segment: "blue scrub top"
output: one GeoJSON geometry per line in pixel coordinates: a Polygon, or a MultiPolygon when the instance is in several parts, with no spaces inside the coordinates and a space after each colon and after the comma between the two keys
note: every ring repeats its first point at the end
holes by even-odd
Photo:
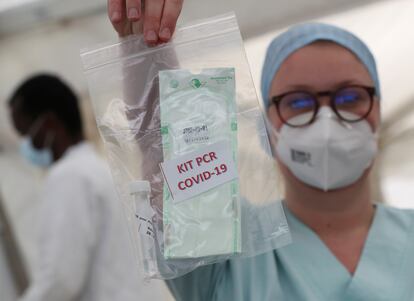
{"type": "Polygon", "coordinates": [[[286,216],[291,230],[293,243],[277,250],[253,257],[233,259],[199,268],[189,274],[166,282],[177,301],[211,301],[216,300],[259,301],[276,300],[291,301],[309,300],[350,301],[362,300],[367,301],[397,301],[414,300],[414,210],[404,210],[389,207],[379,204],[376,211],[357,269],[352,276],[313,231],[286,209],[286,216]]]}

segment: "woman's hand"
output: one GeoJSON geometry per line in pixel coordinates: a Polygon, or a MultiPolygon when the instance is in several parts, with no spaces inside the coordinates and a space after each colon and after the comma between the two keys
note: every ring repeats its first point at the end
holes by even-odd
{"type": "Polygon", "coordinates": [[[139,34],[143,33],[145,39],[148,44],[153,45],[169,41],[175,29],[177,20],[180,14],[184,0],[108,0],[108,15],[111,22],[120,37],[124,37],[131,34],[139,34]]]}

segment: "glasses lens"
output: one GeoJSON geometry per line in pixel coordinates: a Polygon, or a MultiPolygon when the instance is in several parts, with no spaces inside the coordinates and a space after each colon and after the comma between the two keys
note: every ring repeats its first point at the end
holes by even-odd
{"type": "Polygon", "coordinates": [[[338,113],[343,120],[354,121],[359,120],[364,117],[368,114],[371,106],[371,97],[367,90],[361,87],[349,87],[339,90],[335,95],[334,104],[338,113]]]}
{"type": "Polygon", "coordinates": [[[285,95],[284,97],[280,99],[279,105],[279,109],[280,117],[288,124],[294,126],[301,126],[309,123],[312,119],[314,115],[316,108],[316,102],[315,98],[311,95],[307,93],[298,92],[294,92],[285,95]]]}

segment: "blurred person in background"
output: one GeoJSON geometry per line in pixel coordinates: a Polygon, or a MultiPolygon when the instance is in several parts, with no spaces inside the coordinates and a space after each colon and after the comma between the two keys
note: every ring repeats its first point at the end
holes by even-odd
{"type": "Polygon", "coordinates": [[[27,79],[15,90],[8,103],[13,124],[18,133],[22,136],[21,153],[30,163],[48,170],[43,189],[43,198],[38,241],[36,269],[29,287],[21,300],[28,301],[63,301],[68,300],[115,301],[149,300],[150,296],[160,299],[160,283],[150,292],[142,290],[141,279],[131,251],[132,247],[128,234],[120,203],[117,199],[111,177],[105,162],[98,155],[91,144],[85,141],[78,99],[72,90],[58,76],[47,74],[40,74],[27,79]]]}

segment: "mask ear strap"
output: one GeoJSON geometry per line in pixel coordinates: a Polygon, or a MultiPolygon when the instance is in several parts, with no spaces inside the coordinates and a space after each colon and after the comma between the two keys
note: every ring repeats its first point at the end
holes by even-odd
{"type": "Polygon", "coordinates": [[[44,121],[46,116],[45,115],[41,115],[43,116],[37,117],[37,118],[33,123],[29,129],[28,131],[28,135],[34,137],[38,132],[41,126],[43,121],[44,121]]]}
{"type": "Polygon", "coordinates": [[[56,133],[54,132],[51,133],[49,130],[48,133],[46,135],[44,148],[48,148],[50,149],[53,143],[56,136],[56,133]]]}
{"type": "Polygon", "coordinates": [[[265,125],[269,136],[272,135],[278,139],[280,138],[280,132],[276,129],[275,128],[267,116],[266,115],[264,119],[265,121],[265,125]]]}
{"type": "Polygon", "coordinates": [[[265,125],[267,136],[269,142],[270,152],[270,156],[274,157],[276,153],[276,150],[277,140],[281,139],[281,135],[279,131],[277,131],[267,116],[266,115],[264,119],[265,121],[265,125]]]}

